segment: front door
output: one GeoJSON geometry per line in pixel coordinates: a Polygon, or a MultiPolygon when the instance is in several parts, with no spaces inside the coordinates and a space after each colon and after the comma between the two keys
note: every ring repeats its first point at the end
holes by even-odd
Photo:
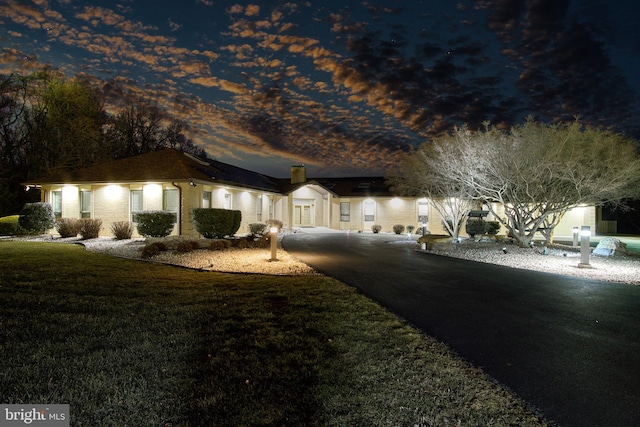
{"type": "Polygon", "coordinates": [[[294,206],[294,226],[313,226],[313,204],[309,201],[299,201],[294,206]]]}

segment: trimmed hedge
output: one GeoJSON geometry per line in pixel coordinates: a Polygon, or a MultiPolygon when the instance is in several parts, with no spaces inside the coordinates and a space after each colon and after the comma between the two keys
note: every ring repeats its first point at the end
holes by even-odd
{"type": "Polygon", "coordinates": [[[55,218],[52,205],[47,203],[38,202],[36,203],[29,203],[25,204],[20,214],[18,222],[21,227],[27,230],[43,232],[54,227],[55,222],[55,218]]]}
{"type": "Polygon", "coordinates": [[[137,223],[138,233],[145,237],[167,237],[172,231],[176,222],[176,214],[172,212],[162,211],[144,211],[135,215],[135,220],[137,223]]]}
{"type": "Polygon", "coordinates": [[[231,210],[216,208],[197,208],[193,210],[194,225],[197,231],[205,238],[223,238],[226,236],[232,236],[239,230],[242,218],[240,210],[231,210]]]}

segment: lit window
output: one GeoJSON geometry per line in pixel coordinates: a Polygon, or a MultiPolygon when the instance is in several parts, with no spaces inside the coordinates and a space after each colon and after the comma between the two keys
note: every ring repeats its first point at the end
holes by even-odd
{"type": "Polygon", "coordinates": [[[202,208],[211,208],[212,191],[204,191],[202,195],[202,208]]]}
{"type": "Polygon", "coordinates": [[[367,200],[365,201],[364,202],[364,221],[369,222],[375,221],[375,201],[371,200],[367,200]]]}
{"type": "Polygon", "coordinates": [[[91,191],[82,190],[80,193],[80,218],[91,218],[91,191]]]}
{"type": "Polygon", "coordinates": [[[178,194],[178,189],[165,189],[163,192],[163,210],[170,212],[177,212],[178,210],[179,199],[178,194]]]}
{"type": "Polygon", "coordinates": [[[55,217],[56,218],[61,218],[62,216],[62,191],[57,190],[59,191],[52,191],[51,194],[51,201],[55,217]]]}
{"type": "Polygon", "coordinates": [[[262,196],[258,196],[256,200],[256,213],[257,221],[260,222],[262,221],[262,200],[263,200],[262,196]]]}
{"type": "Polygon", "coordinates": [[[131,213],[132,221],[136,223],[136,215],[143,211],[143,190],[131,190],[131,213]]]}
{"type": "Polygon", "coordinates": [[[232,209],[232,198],[230,193],[225,193],[224,196],[224,209],[232,209]]]}
{"type": "Polygon", "coordinates": [[[349,222],[350,220],[350,202],[341,202],[340,205],[340,221],[345,222],[349,222]]]}

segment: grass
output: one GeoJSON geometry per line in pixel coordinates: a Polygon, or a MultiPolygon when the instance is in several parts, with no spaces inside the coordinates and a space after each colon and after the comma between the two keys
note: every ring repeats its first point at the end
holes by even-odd
{"type": "Polygon", "coordinates": [[[543,426],[541,419],[484,374],[453,355],[445,346],[423,335],[353,289],[333,279],[319,276],[291,277],[227,274],[202,272],[91,253],[76,245],[0,241],[0,352],[2,359],[0,394],[4,403],[70,403],[73,426],[311,426],[390,425],[543,426]]]}

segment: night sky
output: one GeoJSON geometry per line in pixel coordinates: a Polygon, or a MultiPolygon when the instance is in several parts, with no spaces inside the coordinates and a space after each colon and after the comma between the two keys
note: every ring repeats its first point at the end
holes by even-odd
{"type": "Polygon", "coordinates": [[[346,176],[383,174],[398,161],[398,154],[465,122],[475,129],[485,120],[505,129],[531,115],[542,121],[571,120],[577,115],[590,124],[611,128],[640,140],[640,4],[635,0],[516,0],[334,1],[328,0],[296,1],[141,0],[0,0],[0,70],[27,74],[49,63],[71,77],[79,74],[105,90],[107,110],[143,100],[157,105],[190,126],[189,136],[213,158],[277,177],[287,177],[291,164],[306,164],[309,176],[346,176]]]}

